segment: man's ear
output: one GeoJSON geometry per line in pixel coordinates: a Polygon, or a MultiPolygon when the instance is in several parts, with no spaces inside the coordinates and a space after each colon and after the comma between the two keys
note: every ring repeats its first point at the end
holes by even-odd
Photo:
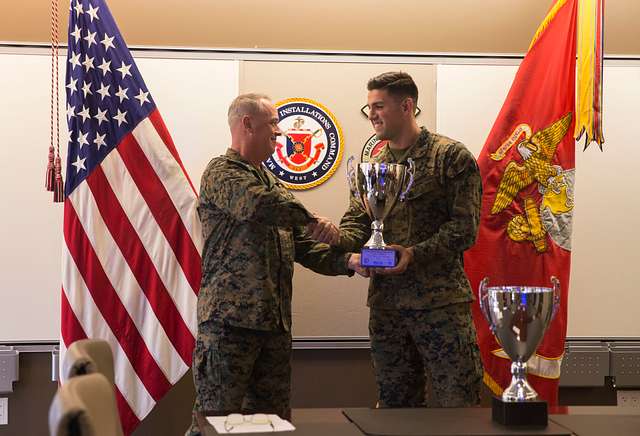
{"type": "Polygon", "coordinates": [[[409,97],[407,97],[402,101],[401,106],[403,112],[408,113],[413,116],[415,109],[413,99],[409,97]]]}
{"type": "Polygon", "coordinates": [[[241,123],[242,121],[242,125],[245,130],[252,131],[252,121],[250,116],[248,115],[244,115],[242,118],[241,123]]]}

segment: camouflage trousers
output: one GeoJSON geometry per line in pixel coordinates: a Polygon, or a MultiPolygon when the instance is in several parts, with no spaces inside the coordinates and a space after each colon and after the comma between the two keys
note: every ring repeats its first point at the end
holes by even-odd
{"type": "MultiPolygon", "coordinates": [[[[277,332],[261,331],[228,326],[215,322],[206,322],[199,325],[192,367],[196,394],[194,411],[206,411],[215,414],[242,413],[273,413],[290,420],[291,350],[291,332],[277,332]]],[[[200,435],[194,413],[191,426],[186,435],[200,435]]]]}
{"type": "Polygon", "coordinates": [[[483,371],[469,304],[461,303],[430,310],[371,310],[369,326],[372,357],[377,384],[380,407],[465,407],[479,404],[483,371]]]}

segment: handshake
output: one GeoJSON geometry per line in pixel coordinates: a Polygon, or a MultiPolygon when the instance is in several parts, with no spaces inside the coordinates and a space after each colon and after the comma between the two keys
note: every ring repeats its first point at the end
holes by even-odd
{"type": "Polygon", "coordinates": [[[315,220],[306,225],[307,235],[312,239],[331,245],[337,245],[339,241],[339,230],[328,218],[319,216],[314,214],[315,220]]]}
{"type": "MultiPolygon", "coordinates": [[[[391,268],[368,268],[362,266],[360,253],[350,253],[347,263],[347,267],[364,277],[370,277],[376,274],[387,275],[395,275],[404,273],[413,260],[414,256],[414,249],[411,247],[405,247],[398,245],[389,245],[389,247],[397,252],[399,256],[396,266],[391,268]]],[[[340,234],[339,230],[328,218],[318,216],[314,214],[315,220],[307,224],[307,235],[312,239],[334,246],[338,244],[340,239],[340,234]]]]}

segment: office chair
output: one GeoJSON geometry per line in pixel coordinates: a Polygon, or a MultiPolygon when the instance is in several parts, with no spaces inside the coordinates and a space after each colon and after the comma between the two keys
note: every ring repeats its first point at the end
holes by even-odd
{"type": "Polygon", "coordinates": [[[113,355],[110,346],[106,341],[97,339],[84,339],[73,342],[68,348],[64,356],[61,373],[62,383],[66,382],[70,378],[79,375],[95,373],[102,373],[113,386],[114,382],[114,372],[113,355]]]}
{"type": "Polygon", "coordinates": [[[51,436],[123,436],[117,408],[113,385],[101,374],[95,373],[72,377],[59,387],[50,407],[49,414],[49,427],[51,436]]]}

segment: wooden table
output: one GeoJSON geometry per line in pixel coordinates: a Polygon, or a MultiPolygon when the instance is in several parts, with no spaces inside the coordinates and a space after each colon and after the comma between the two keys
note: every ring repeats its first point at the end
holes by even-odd
{"type": "MultiPolygon", "coordinates": [[[[578,436],[640,436],[640,408],[605,406],[570,406],[549,409],[549,420],[554,426],[559,425],[578,436]]],[[[358,427],[349,421],[342,412],[342,408],[293,409],[291,422],[296,427],[296,431],[284,434],[311,436],[357,436],[363,434],[358,427]]],[[[490,408],[475,408],[471,409],[449,409],[443,415],[459,414],[461,420],[472,415],[486,414],[490,421],[491,412],[490,408]]],[[[217,433],[202,414],[197,416],[203,435],[216,435],[217,433]]],[[[538,432],[514,431],[513,434],[545,434],[538,432]]],[[[421,409],[433,417],[435,409],[421,409]]],[[[472,428],[467,432],[457,434],[473,434],[477,429],[472,428]]],[[[251,435],[264,435],[272,433],[254,433],[251,435]]],[[[408,409],[393,409],[401,412],[408,409]]],[[[424,435],[430,435],[426,429],[424,435]]],[[[483,433],[487,436],[492,433],[483,433]]]]}

